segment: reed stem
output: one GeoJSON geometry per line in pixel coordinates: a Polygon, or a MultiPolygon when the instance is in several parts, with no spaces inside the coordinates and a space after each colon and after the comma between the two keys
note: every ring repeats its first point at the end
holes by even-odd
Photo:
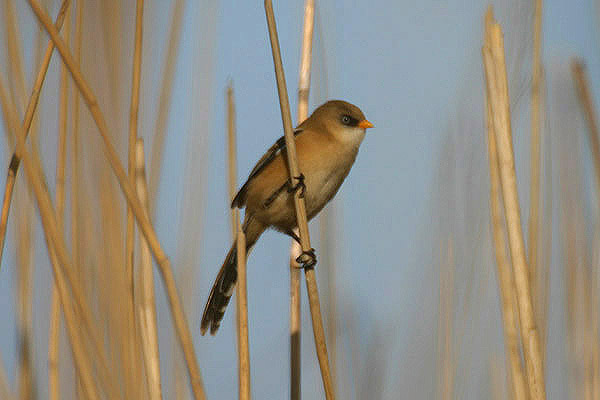
{"type": "Polygon", "coordinates": [[[483,51],[488,101],[491,106],[491,112],[497,147],[501,182],[511,255],[520,320],[521,336],[531,400],[546,399],[542,359],[538,335],[532,302],[529,279],[529,270],[527,266],[520,215],[512,140],[508,89],[504,51],[504,43],[500,25],[494,22],[490,24],[487,31],[483,51]]]}
{"type": "MultiPolygon", "coordinates": [[[[128,205],[126,220],[125,258],[125,267],[126,291],[128,306],[125,313],[126,333],[125,341],[126,345],[125,354],[128,365],[126,369],[128,388],[133,397],[139,397],[138,371],[136,354],[138,345],[136,331],[135,315],[134,272],[134,256],[135,232],[134,217],[131,209],[128,205]]],[[[144,0],[136,0],[136,7],[135,30],[130,110],[128,144],[128,167],[129,181],[132,187],[136,187],[136,164],[138,119],[139,109],[142,49],[144,0]]]]}
{"type": "MultiPolygon", "coordinates": [[[[282,63],[280,50],[272,4],[271,0],[264,0],[265,7],[276,77],[285,138],[289,171],[292,182],[300,176],[295,146],[288,95],[282,63]]],[[[318,292],[314,268],[308,267],[304,268],[315,342],[326,398],[330,400],[334,398],[333,388],[330,371],[318,292]]],[[[304,198],[300,197],[300,191],[294,191],[294,203],[303,252],[311,250],[309,233],[304,198]]]]}
{"type": "MultiPolygon", "coordinates": [[[[60,77],[60,98],[59,121],[59,134],[57,154],[56,175],[56,191],[55,198],[59,232],[64,235],[64,227],[65,177],[66,151],[67,121],[68,107],[68,73],[65,66],[61,64],[60,77]]],[[[58,400],[60,397],[59,356],[60,322],[60,302],[58,289],[55,281],[52,286],[48,349],[48,367],[49,389],[49,398],[52,400],[58,400]]],[[[69,41],[70,33],[70,21],[67,21],[65,32],[65,40],[69,41]]]]}
{"type": "MultiPolygon", "coordinates": [[[[498,165],[498,156],[490,103],[486,102],[487,115],[486,119],[488,144],[488,154],[490,173],[490,213],[497,271],[497,278],[500,291],[503,326],[506,358],[510,373],[510,379],[508,379],[514,400],[527,400],[528,394],[522,364],[518,329],[517,310],[515,302],[514,283],[511,267],[505,251],[506,247],[501,201],[500,180],[498,165]]],[[[491,22],[491,15],[489,12],[486,16],[486,29],[490,29],[487,25],[491,22]]]]}
{"type": "MultiPolygon", "coordinates": [[[[540,111],[540,96],[542,68],[541,59],[541,38],[542,16],[542,0],[535,0],[535,5],[533,39],[533,57],[531,99],[531,147],[530,172],[530,201],[528,227],[528,257],[530,272],[531,291],[533,299],[536,299],[538,295],[538,265],[539,229],[540,219],[539,215],[540,197],[540,138],[541,134],[540,111]]],[[[539,310],[536,310],[536,315],[540,315],[539,310]]],[[[536,300],[533,304],[537,304],[536,300]]]]}
{"type": "MultiPolygon", "coordinates": [[[[49,40],[43,60],[35,81],[25,113],[21,130],[25,133],[25,139],[27,138],[38,102],[41,90],[50,62],[54,47],[54,42],[49,40]]],[[[12,156],[10,164],[8,169],[2,206],[2,210],[0,214],[0,267],[2,260],[7,224],[14,186],[20,162],[20,156],[15,152],[12,156]]],[[[64,0],[56,17],[55,25],[58,32],[61,29],[65,18],[66,12],[70,4],[70,0],[64,0]]]]}
{"type": "Polygon", "coordinates": [[[80,71],[68,49],[50,22],[49,18],[36,0],[29,0],[29,4],[39,20],[50,35],[60,53],[85,101],[96,124],[103,141],[106,156],[138,223],[139,228],[148,242],[163,279],[177,334],[182,347],[189,373],[193,392],[196,399],[204,399],[205,395],[199,368],[195,355],[194,346],[187,322],[179,296],[170,262],[162,248],[157,236],[138,199],[108,135],[108,128],[95,96],[80,71]]]}
{"type": "MultiPolygon", "coordinates": [[[[290,251],[290,396],[291,400],[300,400],[301,396],[301,323],[300,268],[296,260],[301,255],[301,247],[296,241],[292,239],[290,251]]],[[[302,47],[298,87],[298,108],[297,119],[298,125],[308,117],[308,105],[312,59],[312,43],[314,28],[314,0],[306,0],[304,8],[304,21],[302,39],[302,47]]],[[[294,233],[298,235],[297,228],[294,233]]]]}
{"type": "MultiPolygon", "coordinates": [[[[140,236],[140,286],[141,294],[139,304],[139,323],[142,340],[142,346],[147,383],[151,400],[159,400],[162,398],[159,351],[158,342],[158,335],[154,286],[154,278],[152,266],[152,256],[146,240],[140,236]]],[[[149,212],[144,155],[144,146],[142,137],[136,140],[136,171],[135,171],[137,195],[145,210],[147,216],[149,212]]]]}
{"type": "MultiPolygon", "coordinates": [[[[247,284],[246,273],[246,242],[244,233],[239,220],[239,213],[237,207],[231,210],[231,223],[232,239],[236,241],[237,251],[237,274],[238,278],[236,292],[237,330],[238,358],[238,388],[240,400],[248,400],[251,398],[250,383],[250,362],[248,336],[247,284]]],[[[237,171],[235,108],[233,88],[230,82],[227,91],[227,120],[228,142],[228,161],[229,205],[235,196],[237,186],[236,179],[237,171]]]]}

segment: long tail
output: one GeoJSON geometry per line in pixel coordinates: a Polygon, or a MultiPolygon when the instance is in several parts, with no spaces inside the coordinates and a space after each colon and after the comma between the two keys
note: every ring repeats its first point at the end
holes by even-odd
{"type": "MultiPolygon", "coordinates": [[[[237,281],[237,252],[236,243],[234,242],[226,257],[224,262],[216,278],[205,306],[201,322],[201,334],[204,335],[209,327],[211,335],[214,335],[218,330],[225,311],[231,297],[237,281]]],[[[243,226],[243,230],[246,236],[246,243],[247,255],[252,247],[266,228],[250,216],[246,216],[243,226]]]]}

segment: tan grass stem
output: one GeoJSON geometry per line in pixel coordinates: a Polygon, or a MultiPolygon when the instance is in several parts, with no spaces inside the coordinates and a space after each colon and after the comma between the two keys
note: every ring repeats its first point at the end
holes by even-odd
{"type": "Polygon", "coordinates": [[[52,25],[48,16],[36,0],[28,0],[38,19],[50,35],[60,53],[84,99],[97,126],[103,141],[105,154],[117,178],[128,203],[132,208],[140,229],[148,242],[161,273],[165,286],[178,337],[181,344],[190,376],[191,384],[196,399],[204,399],[205,395],[192,339],[187,322],[177,290],[170,262],[162,248],[155,232],[150,222],[144,213],[141,205],[133,189],[128,180],[126,173],[110,140],[106,123],[95,96],[80,71],[68,49],[52,25]]]}
{"type": "Polygon", "coordinates": [[[23,111],[26,95],[25,70],[23,64],[23,55],[21,43],[22,39],[19,29],[18,19],[16,13],[16,2],[9,0],[5,0],[4,5],[5,29],[8,57],[9,76],[10,80],[9,83],[12,90],[13,98],[18,99],[19,113],[23,111]]]}
{"type": "MultiPolygon", "coordinates": [[[[152,256],[146,240],[140,236],[140,280],[141,284],[139,289],[141,292],[139,303],[139,322],[146,377],[148,387],[151,400],[158,400],[162,399],[158,337],[154,288],[154,278],[152,266],[152,256]]],[[[147,216],[149,212],[147,188],[145,172],[144,149],[143,138],[138,138],[136,142],[136,186],[138,198],[144,207],[147,216]]]]}
{"type": "MultiPolygon", "coordinates": [[[[54,43],[49,40],[42,63],[37,75],[25,113],[22,126],[26,138],[29,133],[35,110],[37,106],[42,85],[46,75],[54,48],[54,43]]],[[[12,157],[7,175],[1,213],[0,214],[0,267],[1,265],[7,225],[13,190],[20,161],[19,155],[15,152],[12,157]]],[[[64,0],[57,15],[55,23],[56,28],[59,32],[62,27],[69,4],[71,0],[64,0]]],[[[16,126],[13,132],[18,131],[16,126]]]]}
{"type": "Polygon", "coordinates": [[[497,271],[497,278],[500,292],[506,359],[510,374],[508,381],[514,400],[527,400],[528,395],[521,357],[520,343],[518,329],[518,312],[515,302],[514,284],[511,267],[505,251],[506,245],[501,202],[500,181],[496,143],[491,116],[491,105],[487,102],[487,122],[488,151],[490,174],[490,212],[494,247],[497,271]]]}
{"type": "MultiPolygon", "coordinates": [[[[301,396],[301,317],[300,274],[299,266],[296,260],[301,255],[301,247],[296,241],[292,240],[290,252],[290,398],[293,400],[300,400],[301,396]]],[[[314,28],[314,0],[306,0],[304,8],[304,22],[303,26],[301,58],[299,73],[297,122],[299,124],[308,117],[308,106],[312,59],[312,44],[314,28]]],[[[296,228],[296,234],[299,234],[296,228]]]]}
{"type": "MultiPolygon", "coordinates": [[[[231,228],[233,240],[236,240],[237,252],[237,272],[238,280],[236,290],[237,332],[238,356],[238,391],[240,400],[248,400],[251,398],[250,383],[250,362],[248,336],[247,284],[246,263],[246,243],[245,236],[240,224],[238,208],[231,209],[231,228]]],[[[228,143],[228,166],[229,204],[233,199],[236,193],[237,185],[236,125],[235,120],[235,106],[233,88],[231,82],[227,89],[227,121],[228,143]]]]}
{"type": "Polygon", "coordinates": [[[598,194],[597,198],[600,199],[600,134],[598,127],[597,118],[588,80],[586,70],[584,64],[578,60],[572,60],[572,72],[576,85],[578,95],[588,127],[588,135],[594,166],[597,184],[596,189],[598,194]]]}
{"type": "MultiPolygon", "coordinates": [[[[125,264],[126,293],[128,305],[125,320],[127,335],[125,339],[126,347],[126,359],[129,365],[126,369],[131,393],[136,393],[138,387],[137,378],[139,370],[136,366],[137,362],[137,348],[135,316],[134,285],[134,257],[135,231],[134,218],[131,207],[127,207],[126,225],[125,264]]],[[[130,110],[129,117],[128,154],[128,171],[130,184],[134,187],[136,186],[136,149],[139,107],[142,51],[143,27],[143,18],[144,0],[136,0],[136,7],[135,30],[130,110]]]]}
{"type": "MultiPolygon", "coordinates": [[[[98,332],[92,319],[90,309],[83,295],[78,278],[75,276],[62,235],[58,232],[58,225],[50,197],[45,182],[45,178],[40,175],[42,171],[41,163],[36,153],[29,155],[31,166],[27,175],[39,208],[45,233],[48,235],[47,244],[52,246],[49,250],[51,261],[55,253],[58,263],[52,262],[52,267],[62,269],[55,272],[55,279],[65,276],[71,289],[75,303],[78,308],[79,316],[83,321],[83,327],[91,337],[94,350],[99,362],[99,374],[105,388],[112,398],[120,398],[115,389],[113,383],[112,375],[108,369],[106,359],[102,350],[102,343],[98,332]]],[[[15,135],[17,139],[16,154],[23,154],[26,150],[24,143],[24,133],[17,131],[15,135]]],[[[4,91],[4,86],[0,81],[0,93],[4,91]]],[[[58,287],[60,295],[60,282],[57,281],[58,287]]],[[[64,303],[61,298],[64,313],[64,303]]]]}
{"type": "MultiPolygon", "coordinates": [[[[280,50],[272,4],[271,0],[264,0],[265,8],[277,82],[278,92],[284,130],[289,171],[292,182],[300,176],[296,152],[288,95],[282,63],[280,50]]],[[[314,268],[304,268],[309,300],[316,349],[321,371],[326,398],[329,400],[334,398],[333,388],[330,371],[318,292],[314,268]]],[[[294,202],[300,237],[302,250],[307,252],[311,249],[309,233],[304,199],[300,195],[300,191],[295,191],[294,196],[294,202]]]]}
{"type": "MultiPolygon", "coordinates": [[[[32,165],[31,161],[25,147],[23,132],[16,132],[17,146],[17,153],[22,155],[25,164],[25,168],[29,183],[33,190],[39,205],[46,240],[62,305],[73,353],[73,357],[78,370],[81,375],[87,396],[91,399],[99,399],[92,373],[91,364],[79,335],[79,331],[71,306],[67,287],[65,283],[61,267],[57,261],[53,250],[56,244],[55,239],[60,243],[60,237],[57,230],[55,218],[49,201],[49,197],[47,192],[43,186],[43,182],[37,174],[38,172],[37,166],[32,165]]],[[[0,79],[0,92],[5,91],[5,86],[2,79],[0,79]]]]}
{"type": "MultiPolygon", "coordinates": [[[[56,169],[56,190],[55,194],[56,210],[59,227],[59,232],[64,235],[64,228],[65,178],[66,148],[68,101],[68,72],[65,66],[61,65],[60,73],[59,128],[56,169]]],[[[56,400],[60,399],[59,356],[60,322],[60,302],[58,290],[55,281],[52,286],[51,305],[48,341],[48,371],[49,399],[56,400]]],[[[65,29],[65,40],[69,41],[70,35],[70,27],[71,23],[68,20],[65,29]]]]}
{"type": "Polygon", "coordinates": [[[519,311],[521,335],[529,388],[531,400],[546,399],[542,359],[538,333],[532,303],[527,263],[523,238],[518,197],[514,157],[512,149],[512,136],[511,132],[508,87],[504,54],[504,45],[502,32],[498,23],[491,23],[486,35],[483,53],[488,99],[490,104],[494,131],[497,145],[501,182],[511,255],[519,311]]]}
{"type": "Polygon", "coordinates": [[[173,91],[172,90],[175,73],[176,62],[178,58],[178,52],[181,41],[181,31],[184,24],[182,23],[185,7],[185,0],[175,0],[173,6],[173,13],[170,25],[168,42],[166,55],[164,61],[164,70],[158,102],[158,109],[154,129],[148,177],[150,204],[150,215],[154,215],[154,204],[153,199],[155,199],[160,177],[161,168],[165,146],[166,128],[170,105],[173,91]]]}
{"type": "MultiPolygon", "coordinates": [[[[577,60],[572,60],[572,73],[576,86],[579,100],[583,109],[583,112],[588,125],[588,135],[592,156],[596,179],[596,187],[597,199],[600,199],[600,143],[596,112],[592,97],[585,67],[581,61],[577,60]]],[[[597,259],[592,268],[593,273],[592,278],[591,294],[590,305],[590,310],[592,321],[585,321],[591,323],[589,336],[594,337],[587,340],[591,345],[586,354],[591,351],[589,360],[590,368],[586,368],[586,374],[591,375],[590,390],[590,396],[596,396],[595,399],[600,393],[600,380],[598,340],[598,321],[597,312],[598,306],[597,263],[597,259]]],[[[595,253],[599,250],[594,249],[595,253]]]]}
{"type": "MultiPolygon", "coordinates": [[[[542,2],[542,0],[534,0],[535,4],[533,35],[533,55],[531,101],[531,143],[530,174],[530,198],[528,228],[528,256],[529,274],[531,286],[531,293],[534,300],[534,305],[541,304],[537,299],[540,294],[538,271],[540,214],[540,169],[541,165],[540,158],[541,116],[540,106],[542,70],[541,55],[542,2]]],[[[536,310],[538,326],[541,321],[542,310],[536,310]]]]}
{"type": "Polygon", "coordinates": [[[247,400],[251,399],[250,363],[248,336],[247,292],[246,267],[246,239],[240,223],[238,222],[236,243],[237,247],[237,257],[238,279],[236,291],[236,300],[238,312],[238,342],[239,356],[238,360],[239,382],[239,400],[247,400]]]}

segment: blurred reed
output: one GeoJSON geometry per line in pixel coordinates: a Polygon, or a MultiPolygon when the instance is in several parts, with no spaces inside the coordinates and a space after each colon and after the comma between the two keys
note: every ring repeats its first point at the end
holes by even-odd
{"type": "Polygon", "coordinates": [[[513,153],[507,76],[504,55],[504,45],[502,31],[499,24],[490,21],[485,37],[483,49],[483,56],[487,90],[487,97],[490,104],[494,135],[497,143],[499,166],[505,212],[517,297],[520,321],[521,337],[531,400],[546,399],[542,359],[539,340],[533,308],[524,243],[520,220],[520,212],[516,181],[515,162],[513,153]]]}

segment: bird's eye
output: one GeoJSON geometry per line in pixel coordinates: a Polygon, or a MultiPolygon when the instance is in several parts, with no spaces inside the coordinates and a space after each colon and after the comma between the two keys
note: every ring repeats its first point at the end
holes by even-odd
{"type": "Polygon", "coordinates": [[[343,115],[341,121],[344,125],[349,125],[351,122],[352,118],[348,115],[343,115]]]}

